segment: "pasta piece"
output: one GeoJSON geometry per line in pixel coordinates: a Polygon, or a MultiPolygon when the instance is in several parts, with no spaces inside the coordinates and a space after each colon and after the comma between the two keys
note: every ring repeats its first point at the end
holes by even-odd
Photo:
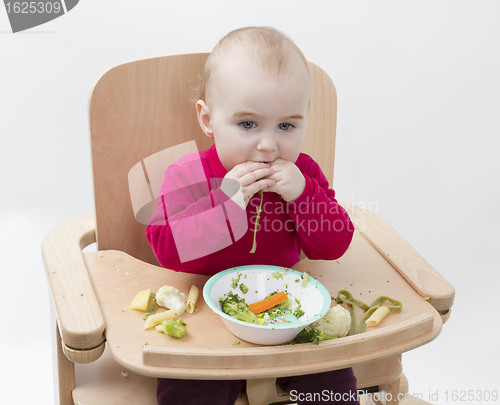
{"type": "Polygon", "coordinates": [[[366,321],[366,325],[371,326],[375,326],[379,324],[385,317],[390,311],[390,309],[386,306],[379,306],[366,321]]]}
{"type": "Polygon", "coordinates": [[[186,311],[189,313],[193,313],[196,307],[196,303],[198,299],[199,295],[199,289],[194,285],[192,285],[188,295],[187,302],[187,306],[186,311]]]}
{"type": "Polygon", "coordinates": [[[175,315],[175,310],[171,309],[173,310],[169,310],[149,316],[146,320],[144,325],[144,329],[147,329],[157,325],[161,323],[162,321],[172,319],[175,315]]]}

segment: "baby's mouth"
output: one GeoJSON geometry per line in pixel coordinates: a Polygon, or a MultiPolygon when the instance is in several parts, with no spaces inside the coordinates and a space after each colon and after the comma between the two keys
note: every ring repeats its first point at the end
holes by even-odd
{"type": "Polygon", "coordinates": [[[277,158],[272,161],[257,161],[255,162],[266,164],[271,164],[278,159],[280,158],[277,158]]]}

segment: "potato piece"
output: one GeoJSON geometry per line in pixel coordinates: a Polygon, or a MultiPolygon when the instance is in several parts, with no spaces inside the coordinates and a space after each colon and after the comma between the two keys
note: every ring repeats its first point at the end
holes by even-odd
{"type": "Polygon", "coordinates": [[[152,315],[147,318],[144,325],[144,329],[147,329],[157,325],[161,323],[162,321],[172,319],[175,315],[175,310],[168,310],[163,312],[152,315]]]}
{"type": "Polygon", "coordinates": [[[139,292],[139,293],[136,294],[130,305],[130,309],[146,311],[148,306],[148,302],[150,297],[150,289],[139,292]]]}

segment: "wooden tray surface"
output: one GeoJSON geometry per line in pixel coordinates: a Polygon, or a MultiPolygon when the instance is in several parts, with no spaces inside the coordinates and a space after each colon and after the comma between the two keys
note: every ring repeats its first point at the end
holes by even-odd
{"type": "MultiPolygon", "coordinates": [[[[201,294],[205,283],[210,277],[176,272],[142,262],[122,252],[114,251],[84,252],[84,256],[106,324],[106,338],[113,357],[124,367],[140,374],[156,377],[192,379],[227,379],[276,377],[318,372],[348,367],[401,353],[425,344],[434,339],[440,332],[442,324],[441,318],[435,309],[409,285],[379,252],[360,234],[356,231],[352,244],[344,256],[337,261],[311,261],[306,258],[292,267],[299,271],[307,271],[327,288],[334,297],[341,288],[351,291],[355,297],[369,304],[382,294],[403,302],[403,310],[399,313],[391,313],[376,327],[371,327],[363,334],[323,342],[319,345],[312,344],[268,346],[250,344],[232,335],[219,318],[205,303],[201,294]],[[154,293],[163,285],[172,285],[187,295],[192,284],[199,288],[200,296],[197,306],[199,311],[193,314],[184,313],[182,317],[188,328],[188,334],[180,340],[158,333],[154,328],[143,330],[143,312],[128,309],[135,293],[149,288],[154,293]]],[[[362,311],[358,311],[358,321],[362,316],[362,311]]]]}

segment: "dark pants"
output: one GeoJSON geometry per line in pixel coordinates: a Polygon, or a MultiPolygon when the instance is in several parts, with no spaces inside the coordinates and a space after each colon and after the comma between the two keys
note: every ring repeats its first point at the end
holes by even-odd
{"type": "MultiPolygon", "coordinates": [[[[329,404],[358,404],[356,381],[351,368],[301,376],[277,378],[277,383],[283,387],[290,395],[291,399],[295,401],[300,405],[329,404]]],[[[245,380],[192,380],[158,379],[157,396],[159,405],[233,405],[245,385],[245,380]]]]}

